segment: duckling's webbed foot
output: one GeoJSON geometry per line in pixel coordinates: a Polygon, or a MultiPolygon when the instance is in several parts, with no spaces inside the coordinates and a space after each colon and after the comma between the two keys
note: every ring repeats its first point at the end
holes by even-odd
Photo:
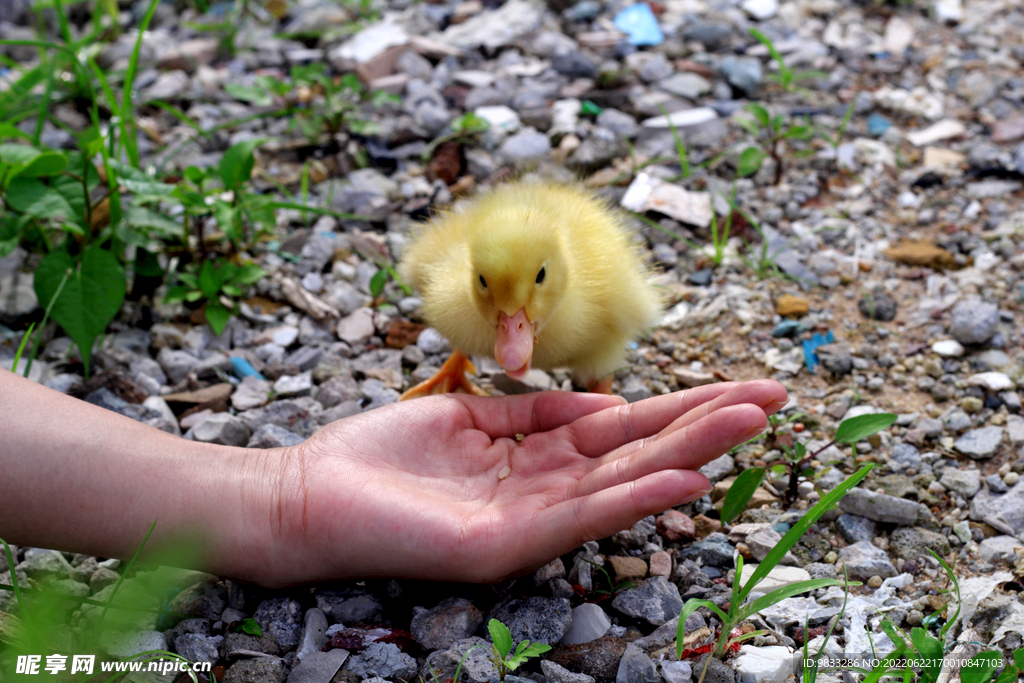
{"type": "Polygon", "coordinates": [[[609,395],[612,394],[614,375],[609,375],[599,380],[596,380],[588,386],[588,391],[592,393],[597,393],[609,395]]]}
{"type": "Polygon", "coordinates": [[[456,349],[449,358],[433,377],[412,387],[400,396],[401,401],[432,395],[447,393],[466,393],[481,396],[488,396],[484,390],[477,386],[467,377],[467,373],[475,374],[476,370],[471,360],[460,351],[456,349]]]}

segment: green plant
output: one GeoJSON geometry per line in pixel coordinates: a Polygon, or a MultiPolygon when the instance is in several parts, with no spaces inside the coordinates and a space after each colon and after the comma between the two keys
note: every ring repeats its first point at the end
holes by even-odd
{"type": "Polygon", "coordinates": [[[254,619],[249,616],[238,623],[237,630],[244,633],[258,637],[262,636],[262,629],[259,623],[254,619]]]}
{"type": "Polygon", "coordinates": [[[216,264],[206,260],[196,271],[178,273],[178,279],[184,284],[170,288],[165,298],[166,302],[173,303],[205,301],[205,313],[207,320],[215,334],[223,332],[231,316],[236,313],[238,305],[237,299],[243,295],[243,287],[253,284],[267,273],[258,266],[250,262],[240,266],[230,261],[222,261],[216,264]]]}
{"type": "Polygon", "coordinates": [[[608,586],[608,590],[602,589],[591,589],[591,593],[602,596],[595,601],[600,601],[615,596],[621,591],[636,587],[636,582],[632,581],[626,581],[615,583],[611,575],[604,566],[586,558],[581,553],[577,558],[597,568],[604,576],[608,586]]]}
{"type": "Polygon", "coordinates": [[[817,128],[817,134],[824,139],[836,152],[841,143],[847,127],[853,115],[857,99],[853,99],[849,104],[837,130],[834,137],[823,130],[817,128]]]}
{"type": "Polygon", "coordinates": [[[805,444],[798,442],[790,444],[783,441],[778,434],[779,420],[772,421],[767,436],[769,447],[782,449],[784,459],[767,467],[750,468],[741,472],[727,493],[723,503],[721,519],[729,523],[741,513],[769,470],[775,473],[789,476],[783,504],[787,507],[797,500],[800,479],[815,482],[828,470],[824,469],[816,473],[809,465],[810,461],[836,443],[854,444],[881,430],[886,429],[894,423],[898,416],[888,413],[877,413],[854,417],[843,421],[837,429],[835,438],[812,453],[808,453],[805,444]]]}
{"type": "Polygon", "coordinates": [[[827,73],[820,71],[795,71],[787,65],[771,40],[756,28],[752,27],[748,30],[752,36],[766,47],[779,68],[778,74],[768,74],[765,78],[770,82],[776,83],[787,92],[792,92],[803,89],[796,84],[801,81],[817,79],[827,77],[827,73]]]}
{"type": "Polygon", "coordinates": [[[845,613],[849,597],[849,579],[844,565],[844,600],[840,612],[830,620],[829,628],[824,635],[822,643],[812,659],[809,653],[810,641],[809,617],[805,617],[803,636],[803,671],[802,675],[803,683],[815,683],[820,669],[820,659],[831,637],[836,625],[845,613]]]}
{"type": "Polygon", "coordinates": [[[440,145],[448,142],[455,141],[461,144],[468,144],[474,141],[491,126],[489,122],[470,111],[455,119],[449,124],[450,132],[443,134],[428,144],[422,155],[423,161],[428,161],[433,155],[436,148],[440,145]]]}
{"type": "Polygon", "coordinates": [[[778,185],[781,181],[783,173],[783,163],[781,151],[781,143],[788,140],[808,141],[814,134],[814,129],[806,116],[804,122],[787,124],[785,115],[781,114],[772,116],[765,107],[757,103],[749,103],[743,108],[754,116],[753,120],[741,117],[736,119],[739,124],[758,140],[758,144],[747,147],[741,152],[737,166],[737,174],[742,177],[750,176],[759,171],[766,157],[771,157],[775,164],[773,184],[778,185]]]}
{"type": "Polygon", "coordinates": [[[517,668],[531,658],[537,657],[551,649],[550,645],[539,643],[531,643],[527,640],[522,641],[513,649],[513,641],[510,631],[507,626],[497,619],[491,619],[488,624],[488,629],[492,639],[492,650],[491,659],[498,671],[500,681],[504,681],[506,675],[517,668]]]}
{"type": "MultiPolygon", "coordinates": [[[[745,620],[762,610],[790,597],[823,587],[844,584],[836,579],[813,579],[793,583],[774,590],[747,604],[746,599],[755,586],[762,581],[806,532],[825,512],[834,507],[847,492],[867,476],[873,465],[869,464],[857,471],[825,496],[794,525],[754,570],[746,583],[742,585],[743,565],[742,555],[738,557],[731,599],[725,612],[709,600],[692,598],[685,603],[679,617],[677,633],[677,657],[682,658],[686,618],[700,607],[706,607],[721,620],[722,625],[712,654],[719,658],[729,646],[764,633],[758,631],[742,634],[734,634],[734,630],[745,620]]],[[[709,663],[709,657],[697,683],[702,683],[709,663]]],[[[861,585],[852,582],[845,585],[861,585]]]]}

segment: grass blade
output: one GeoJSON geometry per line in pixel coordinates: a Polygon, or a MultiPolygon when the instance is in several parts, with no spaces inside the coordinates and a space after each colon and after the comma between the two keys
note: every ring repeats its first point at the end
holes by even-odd
{"type": "Polygon", "coordinates": [[[24,334],[14,357],[13,363],[11,371],[12,373],[16,374],[18,365],[23,352],[35,326],[35,323],[32,323],[24,334]]]}
{"type": "Polygon", "coordinates": [[[740,591],[740,601],[744,600],[756,584],[762,580],[781,561],[785,555],[816,521],[828,510],[835,506],[844,495],[866,477],[874,465],[868,464],[852,475],[825,496],[794,525],[758,566],[748,582],[740,591]]]}

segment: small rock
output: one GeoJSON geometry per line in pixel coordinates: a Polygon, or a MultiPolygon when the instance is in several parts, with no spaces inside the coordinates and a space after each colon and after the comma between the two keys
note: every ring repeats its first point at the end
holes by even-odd
{"type": "Polygon", "coordinates": [[[891,563],[886,552],[867,541],[860,541],[840,550],[839,557],[844,563],[850,576],[856,579],[866,580],[873,576],[891,577],[897,575],[896,569],[891,563]]]}
{"type": "Polygon", "coordinates": [[[612,625],[610,618],[599,605],[592,603],[583,603],[573,609],[570,624],[560,641],[564,646],[589,642],[604,636],[612,625]]]}
{"type": "Polygon", "coordinates": [[[612,602],[613,608],[633,618],[642,619],[656,626],[663,624],[679,614],[682,607],[682,601],[677,587],[661,575],[643,581],[638,587],[625,590],[616,595],[612,602]]]}
{"type": "Polygon", "coordinates": [[[801,318],[806,315],[810,309],[809,302],[804,298],[788,294],[780,297],[776,303],[776,311],[781,317],[801,318]]]}
{"type": "Polygon", "coordinates": [[[251,431],[248,425],[240,419],[227,413],[217,413],[210,416],[192,428],[192,435],[194,440],[202,442],[231,446],[244,446],[248,444],[251,435],[251,431]]]}
{"type": "Polygon", "coordinates": [[[756,647],[746,644],[741,647],[737,656],[731,661],[731,665],[742,683],[784,683],[793,673],[797,659],[793,652],[787,647],[781,646],[768,646],[756,647]]]}
{"type": "Polygon", "coordinates": [[[991,458],[997,451],[1003,440],[1004,428],[999,426],[990,426],[968,431],[954,442],[954,448],[959,452],[975,460],[991,458]]]}
{"type": "Polygon", "coordinates": [[[952,467],[947,467],[944,471],[939,481],[945,488],[955,492],[962,496],[968,500],[974,496],[981,487],[981,473],[977,470],[965,470],[952,467]]]}
{"type": "Polygon", "coordinates": [[[415,607],[410,629],[414,639],[427,650],[447,649],[456,642],[472,636],[483,623],[483,614],[469,601],[463,598],[453,597],[444,599],[436,606],[428,610],[421,607],[415,607]]]}
{"type": "Polygon", "coordinates": [[[266,424],[257,428],[253,433],[246,446],[248,448],[282,448],[296,445],[304,441],[302,437],[279,426],[274,424],[266,424]]]}

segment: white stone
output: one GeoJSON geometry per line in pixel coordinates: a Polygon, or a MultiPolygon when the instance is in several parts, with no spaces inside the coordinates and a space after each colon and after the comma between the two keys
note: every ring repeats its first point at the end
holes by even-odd
{"type": "Polygon", "coordinates": [[[496,10],[482,12],[462,23],[450,26],[440,36],[436,36],[442,43],[464,49],[474,49],[484,46],[489,51],[493,51],[510,43],[540,26],[543,19],[544,5],[527,0],[510,0],[496,10]]]}
{"type": "Polygon", "coordinates": [[[360,31],[331,53],[331,57],[354,61],[365,64],[391,47],[406,44],[410,38],[404,28],[390,20],[386,20],[380,23],[368,27],[360,31]]]}
{"type": "Polygon", "coordinates": [[[1014,382],[1005,373],[999,372],[985,372],[972,375],[966,381],[970,385],[982,386],[992,392],[998,392],[1008,390],[1014,388],[1014,382]]]}
{"type": "Polygon", "coordinates": [[[1013,536],[1005,535],[1001,535],[985,539],[979,544],[979,555],[982,560],[988,562],[1001,562],[1014,556],[1018,548],[1024,547],[1024,543],[1013,536]]]}
{"type": "Polygon", "coordinates": [[[961,123],[953,119],[944,119],[922,130],[908,133],[906,135],[907,140],[916,146],[921,147],[943,140],[960,136],[966,132],[966,127],[961,123]]]}
{"type": "Polygon", "coordinates": [[[281,396],[306,394],[313,388],[313,383],[310,370],[293,376],[285,375],[280,377],[274,384],[274,391],[281,396]]]}
{"type": "Polygon", "coordinates": [[[266,404],[269,399],[269,394],[272,386],[270,382],[251,376],[244,378],[232,394],[231,399],[232,406],[237,410],[242,411],[260,407],[266,404]]]}
{"type": "Polygon", "coordinates": [[[177,419],[167,403],[161,396],[150,396],[142,402],[144,406],[160,413],[174,429],[176,435],[180,436],[181,434],[177,419]]]}
{"type": "Polygon", "coordinates": [[[298,338],[299,332],[298,328],[291,326],[281,326],[263,330],[254,340],[254,345],[260,345],[268,343],[272,343],[284,348],[288,348],[298,338]]]}
{"type": "Polygon", "coordinates": [[[962,21],[964,14],[964,10],[961,0],[935,0],[934,4],[935,16],[937,20],[944,22],[958,22],[962,21]]]}
{"type": "Polygon", "coordinates": [[[911,91],[885,86],[876,91],[873,96],[876,104],[891,109],[921,116],[933,121],[941,118],[944,112],[944,104],[941,97],[932,93],[923,86],[916,87],[911,91]]]}
{"type": "MultiPolygon", "coordinates": [[[[810,575],[806,570],[796,567],[784,566],[780,565],[775,567],[756,585],[755,590],[760,593],[766,593],[779,588],[803,581],[810,580],[810,575]]],[[[744,588],[758,566],[757,564],[744,564],[741,578],[741,582],[744,588]]]]}
{"type": "Polygon", "coordinates": [[[908,22],[899,16],[893,16],[887,23],[884,36],[884,43],[886,50],[896,56],[902,55],[912,41],[915,32],[908,22]]]}
{"type": "Polygon", "coordinates": [[[678,128],[703,124],[718,118],[718,114],[715,110],[708,107],[701,107],[674,112],[666,116],[660,116],[647,119],[642,122],[643,126],[649,128],[669,128],[670,123],[678,128]]]}
{"type": "Polygon", "coordinates": [[[510,133],[518,131],[521,127],[521,121],[517,113],[509,107],[502,105],[494,106],[482,106],[475,109],[474,114],[488,123],[491,128],[496,128],[510,133]]]}
{"type": "Polygon", "coordinates": [[[358,309],[348,316],[339,321],[337,327],[337,334],[340,339],[350,344],[358,344],[366,342],[375,332],[372,309],[365,307],[358,309]]]}
{"type": "Polygon", "coordinates": [[[591,603],[583,603],[572,610],[572,617],[568,628],[560,641],[564,645],[569,645],[590,642],[605,635],[612,624],[611,620],[599,605],[591,603]]]}
{"type": "Polygon", "coordinates": [[[481,70],[463,70],[453,74],[452,79],[457,83],[471,87],[487,87],[494,83],[496,77],[492,73],[481,70]]]}
{"type": "Polygon", "coordinates": [[[961,357],[965,352],[965,348],[958,341],[951,339],[937,341],[932,345],[931,350],[938,355],[945,357],[961,357]]]}
{"type": "Polygon", "coordinates": [[[552,123],[549,131],[549,135],[558,133],[569,134],[576,134],[579,123],[579,115],[581,104],[580,100],[573,98],[568,98],[555,101],[552,105],[552,123]]]}
{"type": "Polygon", "coordinates": [[[711,223],[713,211],[709,192],[692,192],[644,173],[639,173],[620,202],[623,207],[636,212],[656,211],[686,223],[700,227],[708,227],[711,223]]]}
{"type": "Polygon", "coordinates": [[[755,647],[748,644],[741,647],[739,655],[731,661],[731,665],[737,672],[739,683],[783,683],[794,672],[797,659],[797,655],[786,646],[775,646],[755,647]]]}
{"type": "Polygon", "coordinates": [[[1024,443],[1024,417],[1017,415],[1009,415],[1006,422],[1007,434],[1008,438],[1012,444],[1017,445],[1024,443]]]}
{"type": "Polygon", "coordinates": [[[692,670],[691,663],[687,661],[661,661],[661,674],[667,683],[692,683],[692,670]]]}
{"type": "Polygon", "coordinates": [[[779,9],[779,5],[778,0],[744,0],[739,4],[742,9],[753,18],[760,21],[765,21],[775,16],[779,9]]]}

